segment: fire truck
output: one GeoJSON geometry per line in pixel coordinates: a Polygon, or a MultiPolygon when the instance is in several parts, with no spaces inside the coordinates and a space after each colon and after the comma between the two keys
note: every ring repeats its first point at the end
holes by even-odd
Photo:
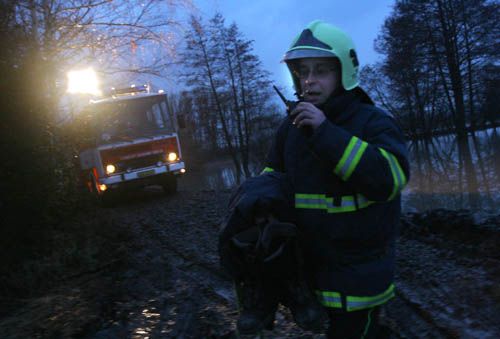
{"type": "Polygon", "coordinates": [[[166,193],[174,193],[177,189],[177,180],[186,170],[177,133],[180,123],[169,109],[166,94],[161,91],[151,94],[148,85],[121,89],[113,89],[107,97],[90,102],[78,117],[76,122],[81,134],[83,134],[78,153],[82,181],[88,190],[102,203],[109,203],[118,190],[130,188],[138,188],[150,185],[160,185],[166,193]]]}

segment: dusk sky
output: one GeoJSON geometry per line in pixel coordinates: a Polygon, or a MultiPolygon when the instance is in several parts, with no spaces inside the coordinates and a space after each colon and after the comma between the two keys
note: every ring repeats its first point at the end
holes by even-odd
{"type": "Polygon", "coordinates": [[[287,94],[290,98],[293,92],[291,82],[285,65],[279,62],[296,34],[302,31],[309,22],[319,19],[335,25],[350,34],[356,46],[361,66],[377,61],[381,57],[374,50],[374,41],[379,33],[385,19],[391,11],[395,0],[352,0],[348,1],[328,0],[313,1],[307,2],[303,0],[199,0],[194,2],[199,9],[203,17],[210,18],[218,11],[222,13],[228,25],[235,21],[245,37],[254,41],[254,51],[261,59],[265,69],[271,72],[272,80],[278,84],[287,88],[287,94]]]}

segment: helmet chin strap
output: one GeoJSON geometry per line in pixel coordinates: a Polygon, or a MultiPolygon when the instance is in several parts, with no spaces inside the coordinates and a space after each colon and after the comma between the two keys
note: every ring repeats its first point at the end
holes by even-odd
{"type": "Polygon", "coordinates": [[[331,97],[335,97],[340,95],[344,93],[345,91],[344,87],[341,85],[339,86],[334,90],[330,96],[331,97]]]}

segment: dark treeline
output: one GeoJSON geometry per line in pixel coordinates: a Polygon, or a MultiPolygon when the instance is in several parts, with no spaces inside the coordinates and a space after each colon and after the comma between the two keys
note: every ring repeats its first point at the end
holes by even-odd
{"type": "Polygon", "coordinates": [[[498,38],[500,31],[500,15],[498,2],[482,0],[406,0],[396,2],[375,43],[375,48],[386,58],[380,63],[363,69],[364,82],[375,99],[398,118],[409,139],[413,165],[413,177],[410,187],[419,192],[432,204],[432,193],[458,193],[459,204],[463,207],[494,207],[495,194],[499,195],[500,161],[498,132],[500,103],[500,67],[498,63],[500,51],[498,38]]]}

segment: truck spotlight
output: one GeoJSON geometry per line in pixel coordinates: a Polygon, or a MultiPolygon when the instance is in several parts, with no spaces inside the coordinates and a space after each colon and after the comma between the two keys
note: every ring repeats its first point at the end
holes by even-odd
{"type": "Polygon", "coordinates": [[[177,154],[174,152],[172,152],[168,154],[168,161],[172,162],[176,160],[177,160],[177,154]]]}
{"type": "Polygon", "coordinates": [[[68,86],[67,91],[70,93],[77,93],[97,95],[101,95],[101,90],[100,92],[97,76],[95,72],[92,68],[86,68],[88,69],[71,71],[67,73],[68,82],[68,86]]]}
{"type": "Polygon", "coordinates": [[[116,167],[114,165],[110,164],[106,166],[106,172],[107,174],[111,174],[115,172],[116,171],[116,167]]]}

